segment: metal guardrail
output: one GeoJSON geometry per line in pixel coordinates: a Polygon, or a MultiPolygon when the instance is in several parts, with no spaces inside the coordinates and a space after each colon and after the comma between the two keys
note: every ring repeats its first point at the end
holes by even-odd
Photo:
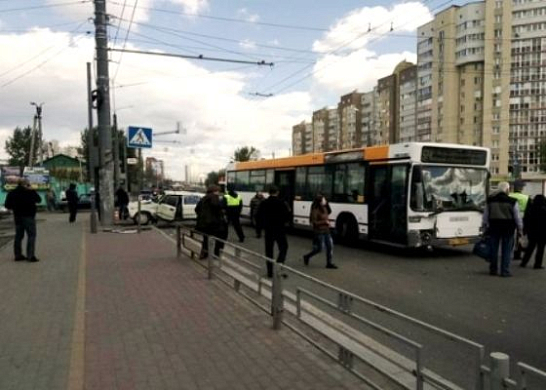
{"type": "MultiPolygon", "coordinates": [[[[217,240],[226,246],[219,257],[210,255],[206,262],[197,262],[206,268],[209,280],[215,277],[240,292],[242,285],[258,296],[242,295],[272,316],[272,328],[279,329],[282,323],[296,332],[373,388],[384,389],[366,375],[355,369],[354,358],[369,364],[363,356],[370,355],[378,357],[386,364],[396,367],[407,374],[403,379],[379,367],[370,367],[380,375],[386,377],[402,388],[422,390],[428,388],[452,390],[461,388],[423,367],[423,345],[354,312],[353,307],[357,303],[370,307],[382,313],[431,332],[445,339],[459,343],[470,349],[475,357],[474,376],[474,390],[490,390],[512,389],[525,390],[546,388],[546,372],[521,362],[517,364],[519,377],[517,381],[509,377],[509,356],[495,352],[490,355],[491,369],[485,363],[485,347],[480,344],[334,286],[252,251],[229,242],[210,236],[208,245],[212,248],[217,240]],[[413,351],[414,358],[410,359],[390,350],[386,353],[380,343],[368,343],[366,335],[343,321],[347,317],[404,345],[413,351]],[[338,296],[335,302],[305,288],[297,286],[295,295],[283,289],[283,275],[287,271],[313,284],[329,290],[338,296]],[[300,322],[338,345],[337,356],[283,318],[285,311],[300,322]],[[273,263],[273,278],[270,280],[259,274],[263,267],[256,264],[256,261],[273,263]],[[530,377],[543,381],[542,387],[529,387],[528,382],[530,377]],[[311,303],[318,303],[328,308],[328,313],[311,303]],[[408,385],[408,374],[414,379],[408,385]],[[264,298],[270,305],[264,305],[264,298]]],[[[201,249],[203,234],[183,226],[177,225],[177,257],[185,250],[192,259],[197,260],[201,249]]]]}

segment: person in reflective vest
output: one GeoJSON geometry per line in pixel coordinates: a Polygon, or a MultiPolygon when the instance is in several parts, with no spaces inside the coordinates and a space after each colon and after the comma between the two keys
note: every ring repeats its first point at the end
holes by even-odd
{"type": "MultiPolygon", "coordinates": [[[[529,196],[522,193],[525,183],[521,180],[516,180],[513,184],[513,192],[510,193],[509,196],[517,201],[518,209],[521,217],[525,215],[525,211],[529,202],[529,196]]],[[[521,260],[521,254],[523,249],[520,244],[518,239],[514,246],[514,251],[513,260],[521,260]]],[[[526,229],[524,225],[524,232],[526,229]]]]}
{"type": "Polygon", "coordinates": [[[224,195],[226,202],[226,213],[228,221],[228,224],[232,224],[235,230],[240,243],[244,242],[245,237],[240,223],[240,215],[242,210],[243,204],[241,196],[231,188],[228,189],[228,193],[224,195]]]}

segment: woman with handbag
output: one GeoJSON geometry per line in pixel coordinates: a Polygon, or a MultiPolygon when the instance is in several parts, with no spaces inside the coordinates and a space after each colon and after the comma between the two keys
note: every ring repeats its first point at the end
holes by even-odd
{"type": "Polygon", "coordinates": [[[544,251],[546,244],[546,233],[542,225],[546,219],[546,198],[542,195],[536,195],[527,209],[523,220],[524,224],[524,231],[527,235],[528,239],[528,245],[525,250],[525,254],[520,265],[522,267],[526,267],[536,247],[536,251],[534,269],[545,269],[542,265],[544,251]]]}
{"type": "Polygon", "coordinates": [[[321,252],[324,246],[326,249],[326,268],[333,269],[339,268],[333,263],[333,241],[330,233],[329,220],[329,214],[331,213],[331,209],[325,197],[321,194],[316,196],[316,197],[311,206],[310,219],[314,234],[312,251],[303,256],[304,264],[307,266],[311,257],[321,252]]]}

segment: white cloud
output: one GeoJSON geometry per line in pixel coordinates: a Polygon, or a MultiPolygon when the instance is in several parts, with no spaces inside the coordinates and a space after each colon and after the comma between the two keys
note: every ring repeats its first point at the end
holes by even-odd
{"type": "MultiPolygon", "coordinates": [[[[248,145],[256,146],[267,157],[274,151],[278,155],[287,154],[290,147],[291,127],[312,112],[309,93],[291,93],[267,99],[258,99],[245,95],[246,84],[250,79],[248,70],[213,72],[202,67],[202,63],[179,59],[125,53],[116,84],[128,87],[114,89],[116,107],[134,107],[118,111],[118,121],[121,128],[129,125],[150,126],[156,131],[174,130],[178,120],[187,130],[187,134],[161,137],[166,140],[177,139],[181,144],[159,144],[146,155],[164,156],[166,172],[173,178],[183,179],[185,164],[196,164],[202,173],[224,167],[237,147],[248,145]]],[[[12,53],[0,62],[0,75],[9,70],[14,70],[0,78],[0,86],[48,59],[41,67],[11,84],[0,89],[0,93],[8,97],[0,107],[0,145],[16,126],[31,126],[34,111],[29,101],[44,102],[43,129],[45,140],[59,139],[62,146],[77,145],[80,141],[80,133],[87,125],[86,61],[93,61],[94,41],[90,36],[75,41],[66,33],[57,33],[42,29],[19,35],[0,35],[0,52],[12,53]],[[53,48],[24,65],[20,65],[51,45],[53,48]]],[[[115,67],[111,66],[111,76],[115,67]]]]}
{"type": "Polygon", "coordinates": [[[208,0],[170,0],[174,3],[182,5],[186,13],[199,13],[204,11],[208,9],[209,5],[208,0]]]}
{"type": "Polygon", "coordinates": [[[242,40],[244,41],[239,42],[239,46],[240,46],[245,49],[249,50],[253,50],[256,49],[256,42],[253,41],[248,39],[242,40]]]}
{"type": "Polygon", "coordinates": [[[238,16],[249,22],[257,22],[260,18],[258,14],[253,14],[249,12],[246,8],[242,8],[237,11],[238,16]]]}
{"type": "Polygon", "coordinates": [[[391,74],[397,64],[401,61],[406,60],[412,62],[416,62],[416,54],[408,51],[400,52],[387,52],[378,53],[369,47],[381,40],[383,49],[388,47],[389,34],[391,23],[395,32],[413,32],[421,25],[431,20],[432,15],[427,7],[418,2],[409,2],[395,5],[389,8],[379,6],[375,7],[364,7],[351,12],[337,21],[323,37],[313,43],[313,50],[321,54],[313,69],[314,88],[342,94],[355,89],[362,91],[370,91],[376,84],[378,79],[391,74]]]}
{"type": "Polygon", "coordinates": [[[408,32],[415,31],[417,27],[431,20],[432,16],[429,9],[420,2],[409,2],[395,5],[389,9],[385,7],[378,6],[374,7],[365,7],[351,12],[347,15],[336,22],[334,26],[326,33],[323,39],[315,41],[313,45],[313,50],[322,53],[332,52],[332,50],[347,51],[359,49],[364,47],[368,44],[388,37],[388,33],[391,27],[391,21],[394,30],[398,32],[408,32]],[[368,28],[372,28],[369,33],[368,28]]]}
{"type": "Polygon", "coordinates": [[[369,91],[376,85],[378,79],[391,74],[397,64],[404,60],[415,63],[416,59],[416,54],[411,52],[393,53],[377,55],[373,52],[364,49],[355,51],[348,55],[343,57],[332,55],[325,56],[318,61],[314,68],[314,79],[316,82],[332,91],[342,94],[355,89],[362,91],[369,91]]]}

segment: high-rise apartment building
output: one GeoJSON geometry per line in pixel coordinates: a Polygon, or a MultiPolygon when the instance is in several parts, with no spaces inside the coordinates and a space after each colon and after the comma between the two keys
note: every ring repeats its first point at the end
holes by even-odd
{"type": "Polygon", "coordinates": [[[338,105],[340,140],[340,149],[348,149],[362,146],[361,110],[361,103],[362,93],[358,93],[356,90],[352,92],[342,96],[338,105]]]}
{"type": "Polygon", "coordinates": [[[376,125],[379,121],[378,117],[377,106],[378,97],[377,88],[374,88],[373,90],[362,94],[361,101],[361,140],[361,146],[368,146],[375,145],[380,143],[376,125]]]}
{"type": "Polygon", "coordinates": [[[521,171],[525,176],[539,171],[540,157],[537,146],[546,138],[546,89],[544,83],[546,76],[546,0],[488,0],[466,4],[462,6],[453,6],[437,14],[433,20],[418,29],[417,114],[417,141],[452,142],[491,147],[491,172],[495,175],[506,175],[510,169],[515,173],[521,171]]]}
{"type": "Polygon", "coordinates": [[[416,122],[417,102],[416,98],[417,92],[417,65],[412,65],[400,71],[399,76],[399,99],[398,108],[399,112],[398,119],[398,142],[411,142],[416,140],[416,122]]]}
{"type": "Polygon", "coordinates": [[[313,152],[314,148],[313,126],[312,123],[304,121],[292,127],[292,153],[295,155],[299,155],[313,152]]]}

